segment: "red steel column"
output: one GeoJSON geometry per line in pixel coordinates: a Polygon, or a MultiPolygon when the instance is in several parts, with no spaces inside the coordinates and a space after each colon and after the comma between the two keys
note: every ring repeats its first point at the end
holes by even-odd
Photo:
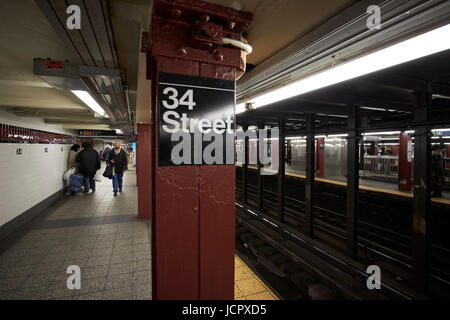
{"type": "Polygon", "coordinates": [[[316,147],[316,177],[321,178],[325,177],[324,176],[324,162],[325,142],[325,138],[317,138],[316,147]]]}
{"type": "Polygon", "coordinates": [[[391,146],[391,149],[392,155],[396,156],[399,155],[398,150],[398,146],[393,146],[395,145],[391,146]]]}
{"type": "Polygon", "coordinates": [[[398,177],[398,190],[405,191],[411,191],[412,183],[411,184],[412,176],[412,163],[408,159],[408,144],[411,139],[408,134],[403,132],[399,134],[399,154],[398,177]]]}
{"type": "Polygon", "coordinates": [[[151,182],[150,184],[151,175],[151,125],[147,123],[137,123],[137,130],[138,135],[137,146],[137,169],[138,201],[138,219],[151,219],[151,182]]]}
{"type": "Polygon", "coordinates": [[[176,1],[156,0],[153,7],[151,52],[149,63],[152,82],[152,130],[152,168],[154,183],[152,203],[152,259],[153,295],[154,299],[234,299],[234,248],[235,226],[235,169],[233,165],[200,165],[159,167],[157,163],[158,147],[157,143],[158,127],[157,87],[159,71],[195,76],[232,80],[236,80],[236,70],[243,67],[240,49],[222,46],[221,41],[222,36],[240,40],[241,33],[249,26],[253,15],[196,0],[182,0],[176,1]]]}
{"type": "Polygon", "coordinates": [[[370,144],[370,155],[376,155],[376,151],[375,142],[371,141],[373,142],[370,142],[371,146],[370,144]]]}

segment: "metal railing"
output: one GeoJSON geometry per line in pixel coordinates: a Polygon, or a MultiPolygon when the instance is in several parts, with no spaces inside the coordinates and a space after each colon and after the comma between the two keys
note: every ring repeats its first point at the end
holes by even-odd
{"type": "Polygon", "coordinates": [[[389,179],[398,179],[399,158],[398,156],[384,155],[376,156],[368,155],[364,155],[364,164],[363,177],[377,177],[389,179]]]}

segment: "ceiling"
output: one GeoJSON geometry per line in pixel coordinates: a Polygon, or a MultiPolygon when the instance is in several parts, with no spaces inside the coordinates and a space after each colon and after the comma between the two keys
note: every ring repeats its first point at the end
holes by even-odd
{"type": "Polygon", "coordinates": [[[82,109],[86,107],[72,95],[63,91],[58,91],[52,88],[33,74],[33,57],[50,57],[63,60],[72,58],[70,52],[66,50],[64,46],[45,18],[41,13],[34,0],[21,0],[17,1],[0,1],[0,105],[10,107],[15,106],[82,109]]]}
{"type": "Polygon", "coordinates": [[[450,118],[450,66],[447,62],[450,58],[450,49],[354,79],[316,90],[312,92],[274,103],[254,110],[250,110],[237,115],[237,123],[243,125],[254,125],[258,122],[275,127],[281,118],[286,120],[286,134],[296,136],[303,135],[308,132],[309,114],[314,115],[314,125],[313,130],[320,134],[331,133],[348,133],[348,124],[349,106],[356,105],[360,107],[360,112],[363,128],[368,131],[411,130],[416,124],[414,118],[417,114],[419,93],[428,90],[432,97],[431,106],[427,121],[430,126],[437,128],[448,125],[450,118]]]}
{"type": "MultiPolygon", "coordinates": [[[[44,118],[46,122],[62,124],[66,129],[89,128],[97,127],[101,129],[110,128],[110,125],[95,118],[90,109],[70,92],[52,88],[33,73],[33,58],[51,58],[57,60],[77,61],[77,57],[61,38],[46,18],[35,0],[16,0],[14,1],[0,1],[0,107],[21,116],[31,114],[23,111],[27,109],[35,110],[31,115],[44,118]],[[68,118],[71,113],[70,122],[68,118]]],[[[255,50],[248,58],[248,63],[257,65],[355,2],[351,0],[334,0],[332,6],[328,0],[279,0],[275,1],[253,0],[208,0],[213,3],[252,12],[256,18],[248,31],[248,40],[255,50]]],[[[131,111],[135,110],[141,32],[149,29],[152,4],[152,0],[108,0],[119,67],[125,71],[124,77],[128,85],[131,111]]]]}
{"type": "Polygon", "coordinates": [[[254,51],[247,59],[247,63],[257,65],[305,34],[311,31],[344,9],[358,1],[350,0],[335,0],[331,1],[327,0],[278,0],[274,1],[260,0],[206,0],[208,2],[231,7],[238,10],[248,11],[254,13],[254,20],[248,31],[248,41],[252,46],[254,51]]]}

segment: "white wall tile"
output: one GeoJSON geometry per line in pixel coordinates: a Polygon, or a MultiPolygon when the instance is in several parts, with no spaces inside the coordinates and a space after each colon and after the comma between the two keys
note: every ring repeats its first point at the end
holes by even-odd
{"type": "Polygon", "coordinates": [[[63,188],[63,182],[62,177],[67,168],[67,163],[68,155],[71,145],[47,144],[14,144],[0,143],[0,175],[1,179],[0,190],[0,226],[6,223],[63,188]],[[22,155],[16,155],[16,149],[22,148],[22,155]],[[43,152],[48,147],[48,153],[43,152]],[[60,150],[63,146],[63,152],[60,150]]]}

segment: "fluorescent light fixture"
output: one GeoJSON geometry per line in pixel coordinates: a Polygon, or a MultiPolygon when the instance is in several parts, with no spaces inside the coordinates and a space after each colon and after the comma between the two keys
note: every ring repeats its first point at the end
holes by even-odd
{"type": "Polygon", "coordinates": [[[392,131],[388,132],[375,132],[363,133],[364,136],[375,136],[388,135],[392,135],[399,134],[402,132],[398,131],[392,131]]]}
{"type": "Polygon", "coordinates": [[[450,128],[445,128],[443,129],[434,129],[430,130],[434,133],[437,132],[450,132],[450,128]]]}
{"type": "Polygon", "coordinates": [[[348,134],[335,134],[333,135],[316,135],[315,138],[328,138],[343,137],[348,137],[348,134]]]}
{"type": "Polygon", "coordinates": [[[382,140],[397,140],[400,138],[389,137],[387,138],[382,138],[382,140]]]}
{"type": "Polygon", "coordinates": [[[124,134],[124,132],[120,129],[116,129],[115,128],[116,134],[124,134]]]}
{"type": "Polygon", "coordinates": [[[103,116],[106,114],[104,110],[95,100],[87,91],[79,90],[71,90],[71,92],[75,95],[81,100],[90,108],[95,112],[103,116]]]}
{"type": "Polygon", "coordinates": [[[237,104],[235,109],[235,113],[237,114],[242,113],[246,111],[245,108],[245,103],[239,103],[241,104],[237,104]]]}
{"type": "MultiPolygon", "coordinates": [[[[264,94],[255,97],[246,101],[252,103],[255,108],[257,108],[287,99],[322,88],[326,87],[378,71],[440,52],[445,50],[450,49],[450,24],[444,26],[406,40],[380,50],[341,64],[318,73],[296,81],[283,87],[275,89],[264,94]]],[[[236,114],[245,110],[244,103],[242,103],[237,106],[236,114]]]]}

